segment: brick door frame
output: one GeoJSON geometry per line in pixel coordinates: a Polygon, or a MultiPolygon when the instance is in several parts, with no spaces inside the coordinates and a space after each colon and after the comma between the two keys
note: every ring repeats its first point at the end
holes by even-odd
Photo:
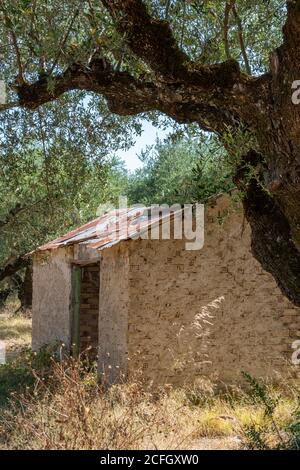
{"type": "Polygon", "coordinates": [[[87,348],[91,346],[91,354],[89,358],[94,359],[98,351],[99,343],[99,313],[100,271],[100,262],[96,261],[83,264],[72,264],[72,324],[71,328],[72,336],[72,352],[75,357],[84,352],[85,348],[87,353],[87,348]],[[90,281],[84,279],[85,274],[85,270],[90,270],[90,281]],[[86,325],[84,322],[84,317],[85,313],[88,317],[86,325]],[[88,284],[85,292],[83,289],[83,284],[88,284]],[[93,272],[97,273],[94,277],[94,283],[92,277],[93,272]],[[90,330],[90,336],[87,334],[90,330]],[[96,289],[94,288],[96,281],[96,289]]]}

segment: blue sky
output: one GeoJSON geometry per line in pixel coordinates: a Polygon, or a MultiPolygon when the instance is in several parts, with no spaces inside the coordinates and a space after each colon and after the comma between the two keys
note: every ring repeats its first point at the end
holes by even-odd
{"type": "Polygon", "coordinates": [[[128,170],[133,171],[143,165],[139,159],[137,155],[148,145],[153,145],[157,136],[160,138],[164,138],[167,134],[168,130],[161,129],[154,127],[149,121],[145,121],[143,125],[143,131],[141,135],[136,138],[135,145],[126,151],[120,150],[117,153],[118,156],[123,159],[128,170]]]}

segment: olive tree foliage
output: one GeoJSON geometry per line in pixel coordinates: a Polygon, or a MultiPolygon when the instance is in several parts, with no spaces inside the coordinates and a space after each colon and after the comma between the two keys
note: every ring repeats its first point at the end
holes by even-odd
{"type": "MultiPolygon", "coordinates": [[[[86,91],[79,91],[64,95],[56,102],[45,104],[36,112],[18,106],[0,105],[0,183],[0,281],[28,264],[28,260],[22,256],[40,244],[96,216],[98,206],[108,200],[114,201],[121,190],[118,186],[123,184],[125,171],[117,160],[111,156],[118,149],[126,149],[130,147],[141,130],[139,118],[120,117],[109,112],[104,100],[86,91]]],[[[5,82],[9,101],[14,100],[15,95],[12,79],[15,73],[14,67],[16,38],[22,43],[26,34],[29,18],[30,3],[0,2],[1,31],[0,48],[0,79],[5,82]],[[7,35],[7,27],[15,32],[7,35]]],[[[52,44],[44,26],[40,25],[40,31],[33,33],[38,35],[44,43],[45,50],[58,50],[54,38],[52,44]]],[[[32,47],[37,51],[38,45],[32,46],[28,43],[29,48],[21,60],[35,59],[32,47]]],[[[29,73],[32,78],[35,77],[33,68],[29,73]]],[[[62,23],[61,35],[65,28],[62,23]]],[[[58,1],[55,7],[60,8],[58,1]]]]}
{"type": "Polygon", "coordinates": [[[130,146],[135,134],[140,132],[138,122],[130,123],[125,119],[118,119],[114,116],[107,115],[107,109],[100,110],[99,104],[94,103],[93,98],[81,93],[73,102],[63,96],[59,103],[52,103],[43,107],[36,113],[21,109],[5,110],[5,119],[0,119],[0,136],[1,140],[0,155],[0,281],[26,265],[29,261],[22,256],[43,243],[96,216],[98,206],[109,199],[113,201],[119,192],[118,184],[122,184],[124,171],[117,159],[111,156],[116,149],[130,146]]]}
{"type": "Polygon", "coordinates": [[[184,137],[174,134],[164,141],[157,139],[154,145],[149,146],[138,155],[144,165],[129,176],[127,194],[131,204],[144,204],[148,206],[155,204],[193,204],[199,202],[205,203],[210,197],[233,189],[235,186],[232,180],[232,167],[228,164],[227,155],[215,137],[201,136],[189,132],[184,137]]]}
{"type": "MultiPolygon", "coordinates": [[[[252,252],[266,270],[271,273],[284,293],[296,304],[300,306],[300,150],[299,107],[292,105],[291,88],[293,81],[299,79],[300,0],[68,0],[63,2],[56,0],[1,0],[1,73],[9,88],[8,104],[2,106],[4,128],[16,109],[19,114],[16,136],[21,128],[22,136],[40,126],[48,130],[49,146],[58,138],[65,149],[73,142],[71,136],[83,146],[85,152],[94,154],[93,139],[103,139],[103,148],[113,140],[119,146],[132,130],[138,130],[140,117],[157,120],[159,114],[180,124],[194,124],[204,131],[214,133],[226,148],[228,157],[234,164],[234,182],[242,192],[245,215],[252,228],[252,252]],[[77,119],[86,130],[88,138],[82,136],[77,119]],[[54,126],[48,116],[52,109],[54,126]],[[240,143],[236,154],[235,141],[240,143]]],[[[5,132],[5,140],[11,144],[12,134],[5,132]]]]}

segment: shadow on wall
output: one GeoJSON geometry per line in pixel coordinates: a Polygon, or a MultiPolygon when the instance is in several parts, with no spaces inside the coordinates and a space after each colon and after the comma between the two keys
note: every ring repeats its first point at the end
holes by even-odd
{"type": "Polygon", "coordinates": [[[173,367],[176,373],[185,373],[188,368],[190,377],[192,377],[204,372],[205,370],[209,370],[211,380],[218,377],[211,377],[211,370],[213,363],[211,352],[215,345],[214,332],[214,328],[215,324],[218,320],[217,316],[226,298],[222,295],[203,306],[202,305],[200,312],[195,315],[190,324],[181,326],[177,334],[177,339],[178,351],[173,352],[174,360],[173,367]]]}
{"type": "MultiPolygon", "coordinates": [[[[185,314],[183,323],[181,316],[177,319],[174,317],[172,322],[168,322],[164,327],[147,330],[147,324],[143,325],[143,334],[148,346],[143,345],[142,350],[137,349],[129,359],[131,364],[135,365],[135,374],[149,378],[152,384],[161,384],[188,385],[199,380],[202,384],[205,377],[209,377],[209,381],[218,381],[220,373],[215,352],[220,341],[215,339],[219,337],[218,327],[222,321],[223,312],[222,307],[226,298],[222,295],[200,307],[200,312],[195,314],[191,309],[185,314]]],[[[218,364],[222,367],[222,361],[218,364]]]]}

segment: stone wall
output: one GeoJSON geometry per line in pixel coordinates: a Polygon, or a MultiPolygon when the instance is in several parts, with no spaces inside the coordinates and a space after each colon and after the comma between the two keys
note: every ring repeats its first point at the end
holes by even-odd
{"type": "Polygon", "coordinates": [[[105,250],[101,252],[100,273],[100,293],[99,322],[99,370],[100,374],[105,374],[105,379],[112,383],[120,380],[127,374],[128,360],[128,310],[129,304],[128,271],[129,267],[127,247],[127,243],[125,242],[105,250]]]}
{"type": "Polygon", "coordinates": [[[295,308],[281,293],[271,275],[265,272],[250,253],[250,229],[243,217],[242,210],[227,197],[221,197],[210,208],[206,207],[205,240],[204,248],[199,251],[184,251],[184,241],[176,240],[170,241],[140,240],[128,242],[129,250],[129,288],[130,294],[128,347],[130,376],[141,370],[145,377],[155,382],[180,384],[193,382],[206,376],[216,381],[237,382],[241,380],[241,371],[246,371],[257,377],[269,377],[275,379],[288,371],[292,353],[292,342],[300,336],[300,309],[295,308]]]}
{"type": "Polygon", "coordinates": [[[52,344],[58,341],[65,343],[68,348],[71,343],[71,270],[70,260],[73,258],[73,250],[70,246],[69,248],[61,248],[55,251],[42,254],[36,254],[33,258],[33,297],[32,320],[32,346],[33,350],[38,350],[43,344],[52,344]]]}

